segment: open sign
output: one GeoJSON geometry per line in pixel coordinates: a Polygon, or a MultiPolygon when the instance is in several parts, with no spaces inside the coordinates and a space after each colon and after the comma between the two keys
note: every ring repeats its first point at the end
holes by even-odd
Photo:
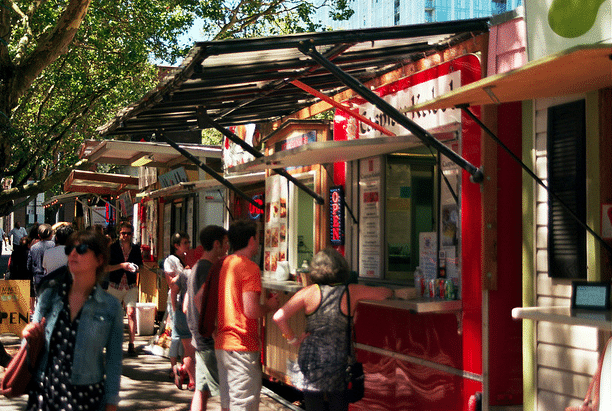
{"type": "Polygon", "coordinates": [[[259,194],[252,197],[253,201],[261,206],[260,208],[257,207],[250,203],[249,204],[249,215],[252,220],[255,220],[262,216],[263,210],[263,206],[264,202],[263,199],[263,195],[259,194]]]}
{"type": "Polygon", "coordinates": [[[333,246],[337,246],[344,245],[344,240],[345,236],[344,229],[344,197],[343,188],[340,186],[330,188],[329,196],[330,218],[330,241],[333,246]]]}

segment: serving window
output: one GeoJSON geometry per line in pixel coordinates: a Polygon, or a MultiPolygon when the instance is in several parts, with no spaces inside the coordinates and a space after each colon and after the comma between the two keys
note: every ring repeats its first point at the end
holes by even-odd
{"type": "MultiPolygon", "coordinates": [[[[357,262],[359,276],[364,279],[380,280],[392,283],[414,285],[414,272],[419,268],[426,278],[446,277],[453,278],[458,287],[460,267],[459,255],[460,215],[460,169],[450,160],[424,147],[419,147],[409,151],[362,159],[352,165],[358,169],[352,173],[358,182],[355,194],[359,199],[354,203],[358,210],[358,255],[357,262]]],[[[459,151],[459,142],[455,137],[444,142],[455,151],[459,151]]]]}

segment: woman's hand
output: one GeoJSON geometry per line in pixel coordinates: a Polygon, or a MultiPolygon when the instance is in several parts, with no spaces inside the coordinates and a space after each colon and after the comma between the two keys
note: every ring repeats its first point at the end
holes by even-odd
{"type": "Polygon", "coordinates": [[[31,322],[25,326],[22,332],[22,337],[28,339],[32,337],[35,338],[40,337],[40,334],[44,333],[44,329],[46,324],[46,320],[47,319],[43,318],[39,323],[31,322]]]}
{"type": "Polygon", "coordinates": [[[310,333],[303,332],[300,336],[287,341],[288,344],[292,346],[299,346],[303,341],[306,337],[310,335],[310,333]]]}

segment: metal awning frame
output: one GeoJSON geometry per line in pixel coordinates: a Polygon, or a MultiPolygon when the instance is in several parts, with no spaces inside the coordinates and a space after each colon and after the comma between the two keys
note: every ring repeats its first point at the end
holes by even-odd
{"type": "Polygon", "coordinates": [[[550,196],[554,198],[571,217],[582,227],[589,233],[612,255],[612,247],[597,233],[587,224],[579,218],[576,214],[564,201],[556,192],[549,187],[508,147],[503,143],[495,133],[491,130],[470,110],[467,104],[458,106],[464,112],[477,123],[484,132],[488,135],[505,151],[509,154],[514,161],[518,163],[525,172],[539,185],[545,189],[550,196]]]}
{"type": "Polygon", "coordinates": [[[482,169],[475,166],[456,153],[439,141],[425,129],[411,120],[397,109],[373,92],[356,79],[343,71],[317,51],[313,44],[303,44],[299,48],[302,53],[312,58],[336,77],[348,87],[360,95],[365,99],[421,140],[427,147],[432,146],[440,153],[444,155],[471,175],[471,181],[475,183],[481,183],[484,179],[484,175],[482,169]]]}
{"type": "Polygon", "coordinates": [[[256,202],[251,198],[226,179],[221,176],[210,167],[201,161],[164,134],[163,130],[156,133],[156,137],[163,140],[188,159],[199,167],[209,175],[226,187],[233,191],[248,202],[257,208],[263,210],[264,206],[256,202]]]}

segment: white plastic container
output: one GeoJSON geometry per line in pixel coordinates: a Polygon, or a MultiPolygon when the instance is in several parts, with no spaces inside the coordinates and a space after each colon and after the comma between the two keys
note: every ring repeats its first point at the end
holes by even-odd
{"type": "Polygon", "coordinates": [[[137,331],[138,335],[153,335],[154,329],[156,306],[154,303],[136,303],[136,317],[137,331]]]}

